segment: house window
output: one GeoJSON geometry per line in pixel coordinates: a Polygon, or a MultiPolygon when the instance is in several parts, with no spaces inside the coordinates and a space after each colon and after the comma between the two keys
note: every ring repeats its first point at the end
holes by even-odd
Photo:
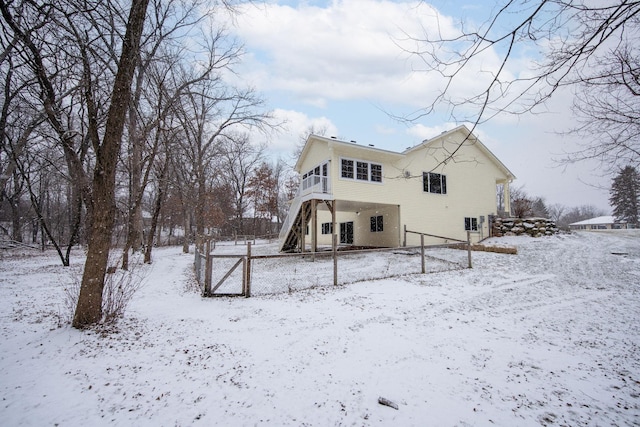
{"type": "Polygon", "coordinates": [[[341,178],[350,179],[355,179],[361,181],[367,181],[371,182],[382,183],[382,165],[360,160],[345,159],[341,159],[341,178]]]}
{"type": "Polygon", "coordinates": [[[370,166],[371,172],[371,181],[374,182],[382,182],[382,165],[372,163],[370,166]]]}
{"type": "Polygon", "coordinates": [[[348,222],[340,223],[340,243],[347,244],[353,244],[354,240],[354,230],[353,221],[348,222]]]}
{"type": "Polygon", "coordinates": [[[468,231],[478,231],[478,227],[477,218],[473,217],[465,217],[465,230],[468,231]]]}
{"type": "Polygon", "coordinates": [[[348,178],[353,179],[354,175],[354,160],[342,159],[341,162],[341,177],[344,178],[348,178]]]}
{"type": "Polygon", "coordinates": [[[370,227],[371,232],[383,232],[383,217],[384,216],[380,215],[378,216],[374,216],[370,217],[370,227]]]}
{"type": "Polygon", "coordinates": [[[321,233],[324,234],[332,234],[333,232],[333,223],[329,222],[327,223],[322,223],[321,228],[321,233]]]}
{"type": "Polygon", "coordinates": [[[434,173],[429,172],[429,173],[424,172],[423,175],[423,190],[426,192],[438,194],[446,194],[446,175],[442,174],[434,173]]]}
{"type": "Polygon", "coordinates": [[[365,180],[365,181],[369,179],[369,175],[368,170],[369,164],[365,162],[357,161],[356,164],[357,167],[356,172],[356,178],[359,180],[365,180]]]}

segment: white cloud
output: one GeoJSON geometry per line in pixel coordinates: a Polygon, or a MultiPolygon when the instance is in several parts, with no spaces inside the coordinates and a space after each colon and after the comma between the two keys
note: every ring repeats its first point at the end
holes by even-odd
{"type": "MultiPolygon", "coordinates": [[[[439,125],[433,126],[428,126],[421,124],[416,124],[412,126],[407,129],[406,133],[411,136],[419,139],[419,142],[436,137],[442,133],[453,129],[460,125],[452,122],[448,122],[439,125]]],[[[477,130],[473,133],[480,137],[477,130]]],[[[467,128],[471,129],[471,125],[467,124],[467,128]]]]}
{"type": "MultiPolygon", "coordinates": [[[[278,106],[288,105],[286,109],[276,110],[277,118],[287,118],[286,129],[271,138],[270,152],[289,157],[309,127],[326,128],[328,135],[341,136],[335,123],[339,123],[343,131],[374,139],[377,146],[387,139],[401,148],[418,143],[455,127],[454,123],[437,124],[438,119],[447,120],[446,111],[440,110],[405,129],[399,126],[394,129],[374,122],[366,115],[363,101],[391,113],[398,111],[414,111],[426,106],[443,90],[443,79],[438,73],[421,71],[422,63],[402,50],[398,43],[409,49],[419,49],[408,41],[406,33],[420,38],[424,32],[437,28],[448,36],[458,31],[459,18],[445,17],[424,1],[394,2],[386,0],[332,0],[322,7],[311,5],[307,2],[288,2],[295,6],[270,3],[250,7],[236,19],[233,29],[245,44],[248,52],[237,77],[276,98],[278,106]],[[304,106],[314,106],[310,111],[324,110],[322,116],[292,110],[304,110],[304,106]]],[[[589,171],[579,167],[571,168],[563,175],[559,169],[550,168],[551,158],[572,146],[572,142],[553,133],[569,126],[572,93],[560,91],[546,107],[553,113],[541,115],[517,115],[501,114],[475,129],[474,133],[519,177],[517,185],[524,185],[531,194],[545,196],[552,202],[563,202],[570,205],[588,203],[590,198],[602,205],[602,197],[581,184],[576,185],[577,176],[589,182],[589,171]]],[[[500,62],[499,53],[488,48],[484,55],[459,74],[455,87],[448,89],[448,97],[460,101],[482,89],[500,62]]],[[[527,77],[539,51],[528,52],[524,49],[516,53],[508,71],[510,76],[527,77]]],[[[455,15],[462,6],[447,6],[450,14],[455,15]]],[[[511,90],[522,89],[517,84],[511,90]]]]}
{"type": "Polygon", "coordinates": [[[337,127],[327,117],[309,117],[307,114],[297,111],[277,109],[272,112],[276,121],[284,124],[279,132],[274,132],[271,136],[267,148],[273,156],[285,158],[292,156],[297,146],[301,144],[306,137],[308,131],[312,128],[318,131],[324,131],[328,135],[338,135],[337,127]]]}
{"type": "Polygon", "coordinates": [[[374,129],[377,134],[384,135],[393,135],[397,133],[397,129],[389,127],[379,124],[374,124],[374,129]]]}
{"type": "MultiPolygon", "coordinates": [[[[254,54],[250,57],[244,74],[262,90],[280,90],[295,94],[302,101],[310,101],[314,106],[326,105],[327,100],[363,99],[389,103],[422,106],[437,94],[444,82],[438,73],[426,73],[419,70],[421,66],[419,59],[406,53],[399,47],[400,43],[408,50],[416,49],[415,43],[410,41],[407,35],[421,37],[425,32],[437,29],[446,35],[455,33],[456,28],[452,19],[441,15],[426,2],[395,2],[383,0],[335,0],[324,8],[301,3],[296,8],[286,5],[271,4],[248,8],[237,20],[235,28],[239,36],[254,54]]],[[[469,87],[489,77],[480,71],[494,68],[498,57],[490,52],[478,64],[464,73],[458,89],[463,93],[469,87]]]]}

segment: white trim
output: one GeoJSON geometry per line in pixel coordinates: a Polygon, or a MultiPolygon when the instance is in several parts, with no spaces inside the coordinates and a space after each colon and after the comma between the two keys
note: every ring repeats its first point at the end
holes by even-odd
{"type": "Polygon", "coordinates": [[[338,176],[340,180],[350,181],[362,183],[367,183],[379,185],[383,185],[384,181],[384,167],[383,163],[341,156],[339,157],[338,176]],[[353,162],[353,178],[344,177],[342,173],[343,169],[343,161],[349,161],[353,162]],[[367,164],[367,178],[366,180],[358,178],[358,163],[363,163],[367,164]],[[371,174],[372,170],[371,165],[380,166],[380,181],[373,181],[371,178],[371,174]]]}
{"type": "Polygon", "coordinates": [[[481,230],[482,226],[480,222],[478,217],[464,217],[464,221],[465,223],[464,227],[465,231],[469,231],[473,233],[479,233],[481,230]],[[466,220],[469,219],[469,229],[466,228],[466,220]],[[473,227],[473,220],[475,220],[475,223],[476,227],[474,231],[473,227]]]}
{"type": "MultiPolygon", "coordinates": [[[[447,174],[435,172],[429,172],[423,171],[422,176],[422,187],[423,193],[445,196],[448,194],[448,187],[446,181],[447,174]],[[440,193],[428,191],[425,191],[424,186],[424,182],[425,174],[427,175],[432,174],[436,174],[441,176],[442,177],[445,177],[445,184],[444,186],[445,192],[440,191],[440,193]]],[[[441,191],[443,186],[442,183],[442,179],[441,177],[440,184],[441,189],[441,191]]],[[[430,187],[430,185],[427,186],[430,187]]],[[[430,179],[429,182],[430,184],[430,179]]]]}

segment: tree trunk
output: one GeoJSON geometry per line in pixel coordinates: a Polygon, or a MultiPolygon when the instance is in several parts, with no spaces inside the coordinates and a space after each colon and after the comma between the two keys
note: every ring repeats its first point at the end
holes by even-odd
{"type": "MultiPolygon", "coordinates": [[[[148,234],[146,249],[144,256],[144,263],[151,263],[151,256],[155,233],[162,208],[162,204],[164,200],[165,189],[166,183],[165,179],[169,164],[169,156],[168,153],[165,157],[165,161],[158,180],[158,194],[155,202],[150,225],[150,230],[148,234]]],[[[160,234],[158,234],[158,242],[160,238],[160,234]]]]}
{"type": "Polygon", "coordinates": [[[184,230],[183,249],[183,253],[189,253],[189,241],[191,224],[190,223],[190,217],[189,212],[185,209],[184,216],[184,230]]]}
{"type": "Polygon", "coordinates": [[[129,250],[135,252],[140,248],[140,244],[142,233],[142,213],[140,204],[134,201],[129,201],[135,205],[131,206],[128,214],[127,229],[127,234],[122,256],[122,270],[128,270],[129,250]]]}
{"type": "Polygon", "coordinates": [[[140,138],[137,126],[136,106],[139,102],[139,94],[143,73],[139,70],[136,94],[129,106],[129,121],[128,134],[130,142],[129,173],[129,206],[127,222],[127,233],[126,242],[123,250],[122,265],[122,270],[128,270],[128,253],[130,249],[135,253],[140,248],[142,232],[142,215],[140,202],[142,167],[142,150],[140,138]]]}
{"type": "Polygon", "coordinates": [[[204,235],[205,225],[205,214],[206,192],[206,181],[204,169],[200,168],[198,172],[197,185],[198,185],[197,192],[197,198],[195,206],[195,216],[196,236],[200,236],[204,235]]]}
{"type": "Polygon", "coordinates": [[[80,194],[75,189],[72,191],[73,197],[72,202],[73,200],[72,216],[71,220],[73,221],[70,225],[70,235],[65,256],[67,263],[70,263],[70,255],[73,245],[77,243],[80,232],[82,221],[82,199],[80,194]]]}
{"type": "Polygon", "coordinates": [[[158,194],[157,198],[155,202],[154,209],[151,220],[150,229],[147,242],[146,249],[144,256],[144,263],[151,263],[151,255],[155,233],[157,227],[163,200],[164,196],[163,186],[160,185],[158,194]]]}
{"type": "Polygon", "coordinates": [[[139,46],[149,0],[133,0],[129,16],[120,59],[112,93],[112,100],[109,108],[103,141],[97,153],[93,179],[93,215],[86,261],[83,274],[78,302],[72,323],[75,328],[83,328],[99,322],[102,316],[102,295],[111,242],[115,212],[115,174],[126,115],[131,95],[131,85],[136,63],[139,53],[139,46]]]}
{"type": "Polygon", "coordinates": [[[39,224],[36,218],[35,217],[32,221],[32,244],[36,244],[38,243],[38,239],[39,224]]]}
{"type": "Polygon", "coordinates": [[[19,207],[19,198],[15,195],[7,198],[10,206],[12,222],[12,239],[18,242],[22,242],[22,234],[21,213],[19,207]]]}
{"type": "Polygon", "coordinates": [[[162,210],[161,208],[159,215],[158,221],[158,225],[156,225],[156,231],[157,235],[156,236],[155,241],[158,246],[162,246],[163,244],[162,239],[161,241],[163,227],[164,217],[162,214],[162,210]]]}

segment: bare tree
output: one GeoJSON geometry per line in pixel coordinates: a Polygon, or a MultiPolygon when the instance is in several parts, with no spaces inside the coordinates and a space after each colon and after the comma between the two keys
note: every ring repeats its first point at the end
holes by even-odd
{"type": "Polygon", "coordinates": [[[193,206],[201,193],[193,193],[191,189],[204,190],[216,171],[205,168],[196,176],[186,165],[186,150],[172,150],[180,132],[182,138],[195,135],[205,144],[210,143],[207,155],[215,154],[221,139],[243,127],[263,126],[268,116],[260,110],[262,101],[251,91],[232,88],[224,83],[221,70],[228,70],[240,57],[241,47],[224,39],[222,30],[204,35],[205,53],[197,52],[187,61],[182,52],[194,52],[174,41],[186,36],[190,27],[202,19],[204,14],[220,9],[232,10],[236,1],[223,1],[212,6],[206,1],[153,0],[152,13],[147,16],[149,0],[134,0],[127,11],[118,1],[89,2],[70,0],[43,3],[26,0],[1,1],[0,58],[3,91],[0,140],[0,185],[6,198],[5,185],[27,158],[24,153],[35,154],[35,144],[51,143],[52,154],[43,155],[43,161],[57,171],[56,182],[44,180],[43,169],[24,168],[22,173],[40,188],[32,187],[32,203],[46,220],[39,221],[48,228],[48,206],[72,211],[66,233],[84,220],[88,244],[88,251],[73,322],[74,327],[81,328],[100,321],[102,295],[116,215],[116,176],[128,179],[129,197],[120,207],[130,223],[127,244],[133,247],[140,238],[140,207],[150,180],[156,190],[153,213],[157,222],[164,195],[176,193],[167,183],[168,176],[175,177],[185,203],[193,206]],[[69,184],[68,194],[53,201],[50,197],[57,182],[69,184]],[[197,105],[207,106],[206,112],[193,119],[191,113],[200,111],[184,107],[197,105]],[[123,154],[122,138],[126,133],[129,145],[123,154]],[[144,28],[146,20],[151,24],[145,33],[144,28]]]}
{"type": "Polygon", "coordinates": [[[568,229],[569,224],[596,217],[602,216],[607,214],[606,211],[591,205],[582,205],[577,207],[569,208],[556,224],[559,228],[568,229]]]}
{"type": "Polygon", "coordinates": [[[286,164],[282,159],[278,159],[273,169],[273,175],[276,188],[273,190],[275,194],[275,200],[273,200],[273,213],[277,218],[277,230],[280,230],[282,221],[287,214],[282,212],[289,207],[287,202],[291,199],[283,200],[283,190],[288,174],[286,164]]]}
{"type": "MultiPolygon", "coordinates": [[[[74,224],[80,224],[82,200],[87,210],[87,221],[90,225],[93,210],[92,183],[87,171],[95,167],[96,157],[100,144],[100,133],[104,132],[106,112],[102,106],[109,104],[109,94],[103,89],[111,84],[113,76],[109,62],[114,42],[117,38],[120,12],[113,2],[103,2],[92,7],[71,0],[39,5],[28,1],[7,3],[0,0],[0,9],[6,32],[5,38],[15,41],[12,58],[22,63],[19,85],[20,89],[20,109],[28,111],[35,124],[46,118],[46,127],[39,130],[41,137],[48,138],[52,133],[57,139],[57,145],[63,156],[64,162],[55,166],[61,169],[66,167],[67,178],[72,185],[70,205],[73,211],[74,224]],[[101,37],[106,21],[112,25],[113,38],[101,37]],[[92,147],[95,154],[89,154],[92,147]]],[[[23,147],[18,143],[13,156],[18,155],[23,147]]]]}
{"type": "Polygon", "coordinates": [[[512,208],[513,216],[517,218],[525,218],[533,215],[533,204],[531,200],[527,198],[515,198],[512,203],[512,208]]]}
{"type": "Polygon", "coordinates": [[[326,136],[328,132],[328,129],[326,125],[321,126],[317,127],[313,124],[311,124],[299,135],[299,139],[292,153],[292,163],[295,164],[301,155],[308,138],[311,135],[326,136]]]}
{"type": "Polygon", "coordinates": [[[115,172],[127,110],[131,96],[131,85],[139,53],[139,46],[149,0],[132,0],[132,2],[123,43],[106,122],[104,136],[96,154],[96,164],[93,177],[93,215],[86,261],[77,305],[72,325],[78,329],[100,322],[102,315],[102,294],[111,242],[111,236],[114,222],[113,217],[115,201],[115,172]]]}
{"type": "Polygon", "coordinates": [[[20,39],[11,29],[3,27],[4,31],[0,32],[0,45],[4,51],[0,57],[0,74],[2,81],[0,120],[0,212],[6,209],[11,221],[10,229],[4,230],[15,241],[23,241],[23,234],[28,222],[33,223],[32,242],[35,243],[40,225],[39,219],[31,220],[33,213],[29,204],[29,178],[37,174],[31,167],[34,156],[27,156],[40,150],[34,147],[39,145],[38,130],[44,120],[44,115],[33,109],[33,94],[37,84],[32,74],[25,57],[25,47],[20,43],[20,39]],[[25,170],[30,172],[29,177],[23,175],[25,170]]]}
{"type": "Polygon", "coordinates": [[[41,230],[41,240],[50,242],[57,252],[64,266],[70,266],[70,251],[76,240],[80,225],[80,218],[77,210],[80,206],[74,206],[81,200],[73,200],[72,184],[68,180],[57,168],[61,155],[56,148],[55,143],[51,146],[45,145],[43,137],[40,144],[32,144],[27,152],[20,158],[15,157],[15,164],[17,168],[15,174],[20,176],[29,196],[30,205],[35,215],[33,223],[32,240],[35,244],[38,230],[41,230]],[[63,254],[63,245],[67,247],[63,254]]]}
{"type": "Polygon", "coordinates": [[[559,203],[555,203],[548,206],[549,217],[557,224],[559,223],[565,212],[567,208],[567,207],[559,203]]]}
{"type": "MultiPolygon", "coordinates": [[[[50,242],[56,249],[64,266],[70,265],[70,250],[77,241],[81,227],[82,211],[82,201],[76,189],[78,183],[71,180],[69,171],[64,169],[65,157],[59,146],[50,136],[50,128],[46,123],[46,116],[41,110],[40,101],[33,95],[40,90],[28,61],[28,49],[16,40],[8,48],[13,54],[5,57],[1,68],[4,79],[2,111],[0,117],[0,201],[5,201],[11,213],[13,238],[22,241],[23,229],[28,223],[31,227],[31,241],[36,244],[39,232],[43,250],[45,241],[50,242]],[[67,245],[64,254],[62,245],[67,245]]],[[[78,104],[69,98],[67,112],[78,104]]],[[[5,37],[0,37],[5,42],[5,37]]]]}
{"type": "Polygon", "coordinates": [[[271,234],[271,224],[278,215],[279,181],[278,162],[274,168],[269,162],[264,161],[255,168],[248,181],[246,194],[251,201],[253,208],[253,234],[271,234]]]}
{"type": "Polygon", "coordinates": [[[151,257],[154,240],[163,203],[166,196],[168,186],[169,162],[170,157],[169,153],[165,151],[164,156],[164,161],[159,164],[156,168],[156,181],[157,193],[154,200],[150,226],[146,242],[146,249],[144,255],[144,263],[151,263],[152,257],[151,257]]]}
{"type": "Polygon", "coordinates": [[[235,205],[235,221],[234,228],[236,233],[246,234],[247,230],[244,223],[245,214],[248,206],[248,199],[249,181],[263,158],[264,147],[254,145],[247,134],[230,134],[224,138],[222,143],[221,164],[220,166],[223,172],[223,178],[233,190],[235,205]]]}
{"type": "MultiPolygon", "coordinates": [[[[200,81],[183,100],[178,115],[183,130],[184,140],[181,146],[181,154],[183,161],[181,167],[183,172],[188,171],[190,178],[183,181],[184,185],[191,183],[191,189],[185,187],[185,191],[192,191],[194,195],[192,200],[195,204],[193,208],[196,230],[196,234],[203,234],[205,226],[205,202],[212,183],[216,179],[218,162],[228,165],[244,155],[249,145],[244,142],[245,136],[238,137],[240,130],[255,128],[264,130],[270,127],[271,114],[263,110],[263,100],[251,89],[241,89],[230,87],[217,76],[213,74],[210,79],[200,81]]],[[[233,51],[229,51],[225,55],[237,55],[233,51]]]]}
{"type": "Polygon", "coordinates": [[[595,159],[607,170],[614,170],[623,165],[640,166],[640,47],[636,45],[624,45],[614,48],[607,57],[598,61],[597,74],[585,77],[578,86],[574,99],[573,110],[580,123],[578,127],[572,130],[581,136],[581,149],[567,154],[565,161],[572,162],[588,159],[595,159]]]}
{"type": "MultiPolygon", "coordinates": [[[[607,136],[615,144],[611,159],[632,157],[638,159],[637,144],[630,149],[625,143],[638,126],[631,124],[638,110],[636,100],[629,108],[616,106],[617,93],[604,89],[613,81],[622,91],[637,92],[637,82],[640,6],[639,2],[622,0],[606,3],[559,0],[503,0],[496,4],[487,20],[483,24],[462,23],[459,31],[454,34],[443,30],[439,22],[424,27],[423,35],[418,36],[407,34],[407,39],[399,42],[406,50],[420,59],[426,72],[436,73],[443,78],[443,90],[435,94],[426,106],[405,118],[413,121],[443,108],[457,121],[469,121],[477,125],[501,114],[520,114],[539,111],[546,101],[562,88],[586,84],[589,88],[602,87],[602,93],[609,101],[593,110],[593,116],[599,117],[611,107],[618,113],[633,112],[626,120],[626,129],[607,136]],[[512,69],[512,65],[520,60],[524,50],[532,51],[537,59],[532,68],[523,72],[512,69]],[[473,77],[479,82],[473,87],[467,85],[465,91],[458,91],[458,85],[473,77]],[[492,63],[494,54],[498,58],[494,66],[486,66],[492,63]],[[627,58],[621,61],[614,58],[627,58]]],[[[600,134],[590,140],[589,149],[571,159],[577,160],[602,155],[600,134]]],[[[591,97],[586,95],[583,100],[590,103],[591,97]]]]}
{"type": "MultiPolygon", "coordinates": [[[[152,6],[154,13],[149,17],[147,28],[142,38],[140,59],[136,72],[132,100],[129,106],[127,126],[128,147],[125,167],[128,172],[128,189],[129,196],[126,209],[127,227],[126,239],[122,259],[122,268],[126,270],[128,266],[128,250],[139,250],[143,243],[142,216],[141,204],[159,148],[160,141],[158,128],[171,113],[174,103],[194,81],[186,80],[176,82],[171,74],[172,67],[177,63],[191,61],[182,54],[186,51],[179,47],[181,32],[192,28],[203,21],[206,16],[200,13],[200,9],[204,2],[200,0],[194,0],[178,4],[177,0],[153,0],[152,6]]],[[[216,65],[210,62],[200,73],[193,76],[194,80],[205,78],[216,65]]]]}
{"type": "MultiPolygon", "coordinates": [[[[100,105],[96,96],[104,86],[96,84],[105,74],[101,54],[109,58],[110,49],[98,52],[100,45],[95,45],[95,50],[90,48],[89,30],[101,35],[100,23],[115,15],[99,16],[106,11],[118,13],[110,3],[99,4],[105,7],[85,8],[83,3],[65,2],[45,5],[41,8],[31,4],[10,4],[0,0],[0,9],[4,21],[14,36],[24,47],[24,54],[40,89],[41,102],[49,124],[58,137],[74,181],[81,187],[87,206],[91,213],[91,224],[86,262],[73,322],[73,327],[82,328],[99,322],[102,317],[102,293],[110,248],[114,219],[116,167],[127,109],[130,101],[131,83],[139,53],[139,45],[145,18],[148,0],[134,0],[125,23],[125,32],[110,95],[105,123],[100,122],[100,105]],[[62,102],[65,87],[71,90],[80,89],[78,95],[83,97],[83,105],[86,109],[86,128],[83,133],[87,138],[80,138],[82,150],[78,153],[78,131],[72,128],[74,122],[64,122],[63,118],[69,111],[69,105],[62,102]],[[81,80],[80,84],[68,86],[64,79],[73,75],[58,76],[50,67],[59,63],[60,56],[68,58],[67,67],[76,67],[81,80]],[[95,151],[92,181],[87,180],[82,158],[87,141],[92,144],[95,151]],[[41,30],[50,21],[61,33],[38,34],[37,29],[41,30]],[[80,25],[87,25],[81,32],[80,25]]],[[[109,27],[112,36],[117,36],[116,28],[109,27]]]]}

